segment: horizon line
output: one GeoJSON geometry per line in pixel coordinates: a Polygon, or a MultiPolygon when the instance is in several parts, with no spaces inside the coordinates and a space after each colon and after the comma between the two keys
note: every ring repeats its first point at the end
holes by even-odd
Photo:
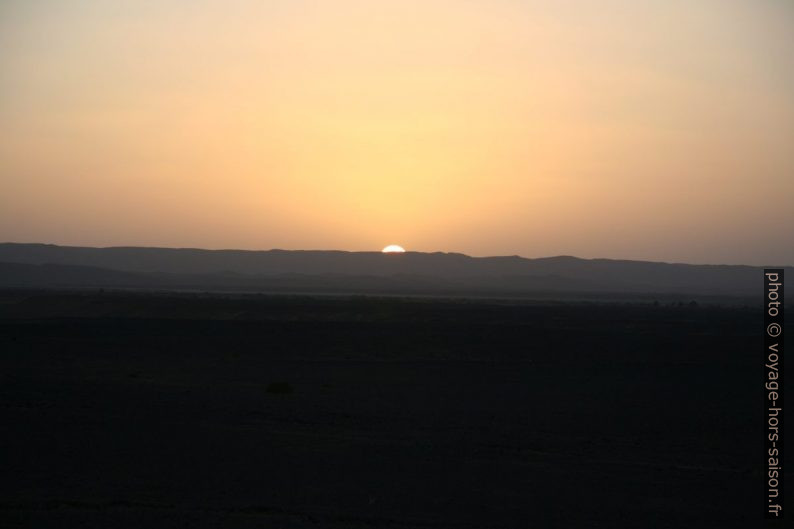
{"type": "MultiPolygon", "coordinates": [[[[526,260],[565,259],[574,259],[584,261],[601,261],[628,262],[671,265],[720,267],[725,266],[759,268],[792,268],[794,265],[789,264],[771,265],[753,265],[741,263],[698,263],[675,261],[653,260],[606,257],[581,257],[569,254],[564,254],[535,257],[528,257],[517,254],[507,255],[472,255],[460,252],[436,250],[432,251],[407,250],[403,253],[386,254],[393,257],[408,254],[419,254],[430,255],[437,254],[461,256],[472,259],[514,258],[526,260]]],[[[278,252],[315,252],[361,254],[383,254],[382,250],[352,250],[330,249],[294,249],[274,248],[264,249],[228,248],[210,248],[171,246],[137,246],[133,245],[95,246],[84,246],[38,242],[0,241],[0,245],[41,246],[49,246],[63,248],[108,249],[137,249],[224,252],[247,252],[251,253],[278,252]]]]}

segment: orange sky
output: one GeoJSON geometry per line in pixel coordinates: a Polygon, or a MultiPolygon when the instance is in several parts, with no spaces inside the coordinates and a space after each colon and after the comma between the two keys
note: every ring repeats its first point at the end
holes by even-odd
{"type": "Polygon", "coordinates": [[[477,1],[90,1],[11,1],[0,6],[0,240],[65,244],[373,250],[395,242],[411,250],[538,256],[561,254],[711,263],[794,264],[794,4],[770,0],[543,2],[505,0],[477,1]]]}

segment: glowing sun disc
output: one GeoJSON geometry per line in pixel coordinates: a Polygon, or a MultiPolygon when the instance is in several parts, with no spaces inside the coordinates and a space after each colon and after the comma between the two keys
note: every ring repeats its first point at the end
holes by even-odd
{"type": "Polygon", "coordinates": [[[383,254],[384,253],[404,253],[405,249],[398,245],[389,245],[382,249],[383,254]]]}

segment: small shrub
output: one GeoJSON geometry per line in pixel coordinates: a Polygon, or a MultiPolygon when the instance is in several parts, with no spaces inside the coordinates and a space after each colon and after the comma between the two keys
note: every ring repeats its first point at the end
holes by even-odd
{"type": "Polygon", "coordinates": [[[293,389],[292,385],[286,382],[272,382],[267,385],[266,390],[268,393],[281,394],[285,394],[292,393],[293,389]]]}

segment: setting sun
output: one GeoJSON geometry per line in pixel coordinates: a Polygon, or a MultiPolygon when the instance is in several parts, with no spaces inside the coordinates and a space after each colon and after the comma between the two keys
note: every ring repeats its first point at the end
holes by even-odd
{"type": "Polygon", "coordinates": [[[398,245],[389,245],[382,249],[383,254],[384,253],[404,253],[405,251],[406,250],[402,247],[398,245]]]}
{"type": "Polygon", "coordinates": [[[477,256],[497,255],[606,257],[705,263],[794,263],[792,237],[775,246],[765,227],[794,225],[794,149],[794,75],[788,58],[794,55],[794,2],[768,0],[679,2],[661,0],[592,2],[406,0],[311,2],[272,0],[121,2],[51,0],[40,2],[9,0],[0,3],[0,240],[95,246],[139,246],[300,250],[308,247],[370,252],[384,236],[410,242],[412,251],[454,251],[477,256]]]}

